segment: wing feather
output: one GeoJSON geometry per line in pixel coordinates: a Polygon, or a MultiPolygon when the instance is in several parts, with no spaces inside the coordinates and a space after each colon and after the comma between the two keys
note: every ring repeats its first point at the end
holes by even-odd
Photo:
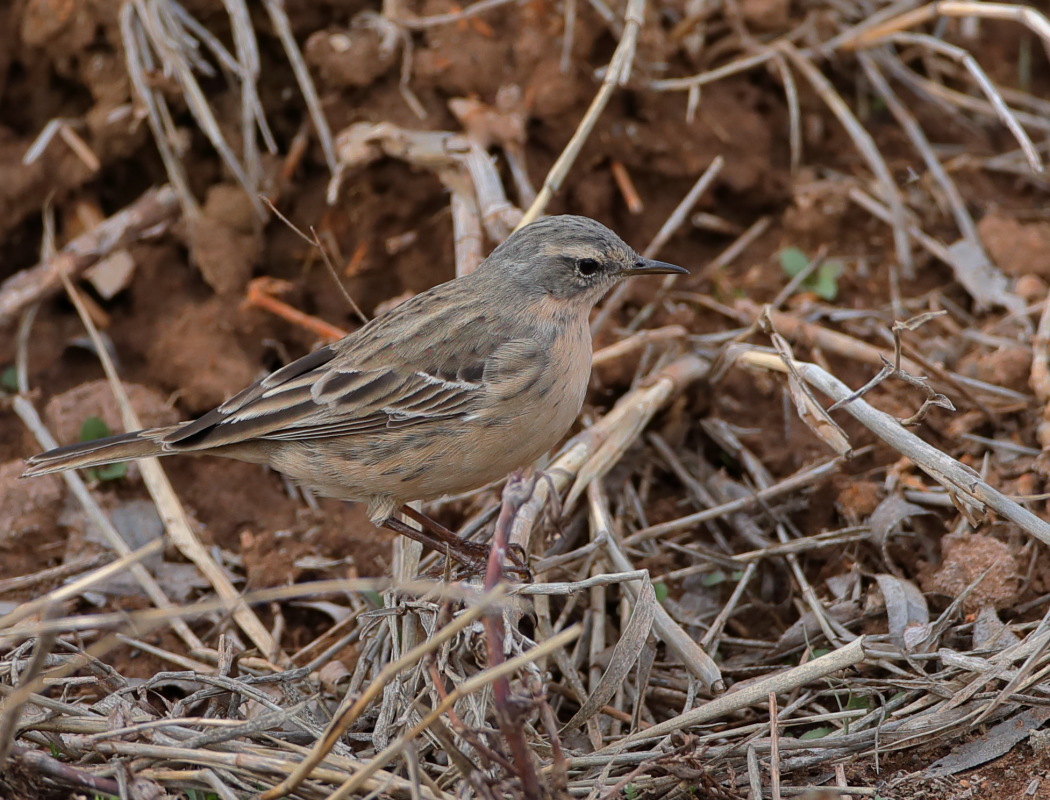
{"type": "Polygon", "coordinates": [[[477,310],[477,298],[465,282],[453,293],[442,287],[419,295],[347,337],[284,366],[198,419],[167,434],[160,442],[169,450],[194,450],[254,440],[292,441],[354,435],[475,417],[484,407],[484,398],[509,399],[533,385],[546,362],[544,346],[536,340],[508,338],[494,331],[491,320],[477,310]]]}
{"type": "Polygon", "coordinates": [[[270,375],[199,419],[182,427],[165,437],[163,444],[172,449],[195,449],[258,439],[282,441],[316,439],[365,433],[442,421],[468,415],[484,390],[484,380],[470,381],[458,377],[463,374],[482,375],[484,369],[474,366],[445,373],[458,376],[451,380],[420,370],[410,372],[394,367],[351,369],[341,362],[337,369],[330,356],[327,361],[312,354],[299,361],[309,361],[302,370],[297,361],[270,375]],[[286,381],[278,383],[274,377],[283,372],[286,381]]]}

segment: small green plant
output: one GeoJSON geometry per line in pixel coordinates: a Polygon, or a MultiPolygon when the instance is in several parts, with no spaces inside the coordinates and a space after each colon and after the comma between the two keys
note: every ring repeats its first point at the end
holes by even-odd
{"type": "MultiPolygon", "coordinates": [[[[854,695],[850,692],[844,708],[841,704],[841,700],[838,695],[835,695],[836,699],[840,706],[846,710],[851,710],[870,711],[873,707],[872,701],[869,696],[859,695],[854,695]]],[[[843,729],[843,733],[850,734],[850,721],[848,718],[844,720],[843,729]]]]}
{"type": "MultiPolygon", "coordinates": [[[[839,291],[838,279],[844,271],[844,264],[837,260],[825,260],[816,270],[803,281],[801,287],[816,294],[823,299],[829,301],[835,300],[839,291]]],[[[811,259],[805,252],[796,247],[786,247],[777,254],[782,268],[789,277],[794,277],[803,271],[810,263],[811,259]]]]}
{"type": "MultiPolygon", "coordinates": [[[[99,481],[108,481],[115,480],[125,477],[127,473],[127,463],[121,462],[87,469],[85,472],[90,480],[99,481]]],[[[80,429],[80,441],[85,442],[110,436],[111,432],[105,422],[100,417],[92,416],[85,419],[80,429]]]]}
{"type": "Polygon", "coordinates": [[[632,783],[628,783],[623,789],[625,800],[637,800],[640,795],[639,789],[632,783]]]}
{"type": "Polygon", "coordinates": [[[717,569],[709,573],[705,573],[700,581],[704,587],[711,587],[719,585],[727,580],[727,575],[723,570],[717,569]]]}
{"type": "Polygon", "coordinates": [[[866,696],[851,696],[845,707],[846,710],[860,710],[867,711],[871,710],[872,706],[871,698],[866,696]]]}
{"type": "Polygon", "coordinates": [[[19,387],[18,382],[17,369],[13,366],[9,366],[0,371],[0,388],[5,392],[13,394],[18,392],[19,387]]]}
{"type": "Polygon", "coordinates": [[[798,738],[801,740],[810,740],[819,739],[834,733],[836,729],[829,726],[821,726],[805,732],[798,738]]]}
{"type": "Polygon", "coordinates": [[[658,581],[653,584],[654,595],[659,604],[663,604],[669,594],[669,589],[666,583],[658,581]]]}

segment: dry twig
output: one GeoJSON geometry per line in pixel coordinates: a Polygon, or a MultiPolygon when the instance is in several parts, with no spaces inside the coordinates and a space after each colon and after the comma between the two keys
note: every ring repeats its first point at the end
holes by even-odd
{"type": "Polygon", "coordinates": [[[170,187],[164,186],[146,192],[133,203],[89,231],[77,237],[53,256],[28,269],[19,272],[0,285],[0,322],[10,321],[25,308],[58,292],[62,286],[62,274],[74,279],[86,269],[117,249],[135,241],[164,234],[178,217],[179,209],[176,195],[170,187]]]}

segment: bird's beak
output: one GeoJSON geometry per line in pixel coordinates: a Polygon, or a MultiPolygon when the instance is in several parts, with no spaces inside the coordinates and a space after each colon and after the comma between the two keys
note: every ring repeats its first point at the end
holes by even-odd
{"type": "Polygon", "coordinates": [[[618,274],[625,277],[652,274],[689,274],[688,270],[682,267],[663,262],[643,258],[639,258],[631,267],[619,271],[618,274]]]}

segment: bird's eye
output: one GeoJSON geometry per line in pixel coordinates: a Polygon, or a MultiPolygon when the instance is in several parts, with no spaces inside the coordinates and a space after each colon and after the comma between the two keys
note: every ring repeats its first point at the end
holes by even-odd
{"type": "Polygon", "coordinates": [[[578,272],[585,277],[589,277],[598,273],[601,267],[600,263],[596,259],[590,258],[584,258],[576,260],[576,267],[578,272]]]}

